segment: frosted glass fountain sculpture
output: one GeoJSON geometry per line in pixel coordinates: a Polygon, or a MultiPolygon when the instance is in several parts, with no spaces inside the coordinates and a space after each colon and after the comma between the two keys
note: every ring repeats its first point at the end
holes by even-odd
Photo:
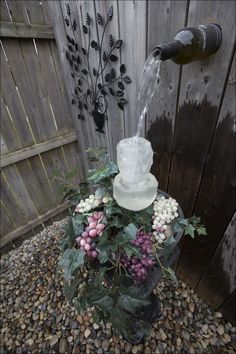
{"type": "Polygon", "coordinates": [[[120,206],[133,211],[138,211],[146,208],[152,204],[156,197],[158,183],[155,177],[149,172],[153,162],[153,153],[150,142],[142,137],[135,136],[120,141],[117,145],[117,162],[120,173],[115,178],[113,186],[113,196],[120,206]]]}

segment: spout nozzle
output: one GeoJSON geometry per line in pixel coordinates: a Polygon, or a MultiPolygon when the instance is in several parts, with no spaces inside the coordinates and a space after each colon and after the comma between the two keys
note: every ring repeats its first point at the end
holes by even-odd
{"type": "Polygon", "coordinates": [[[158,60],[164,61],[170,58],[172,58],[176,56],[183,48],[183,45],[178,41],[172,41],[174,42],[166,43],[159,45],[153,49],[152,53],[155,59],[158,60]]]}

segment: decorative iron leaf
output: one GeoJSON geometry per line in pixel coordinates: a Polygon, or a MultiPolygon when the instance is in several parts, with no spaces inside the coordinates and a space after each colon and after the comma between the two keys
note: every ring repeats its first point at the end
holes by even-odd
{"type": "Polygon", "coordinates": [[[112,34],[110,34],[109,37],[109,46],[112,48],[114,45],[114,40],[112,34]]]}
{"type": "Polygon", "coordinates": [[[105,51],[104,50],[102,57],[103,61],[105,62],[107,60],[107,56],[105,51]]]}
{"type": "Polygon", "coordinates": [[[66,7],[66,11],[68,15],[69,17],[71,13],[71,12],[69,4],[67,2],[66,7]]]}
{"type": "Polygon", "coordinates": [[[118,87],[122,90],[126,89],[125,88],[124,84],[120,81],[118,83],[118,87]]]}
{"type": "Polygon", "coordinates": [[[94,67],[93,69],[93,75],[96,76],[97,75],[97,71],[94,67]]]}
{"type": "Polygon", "coordinates": [[[69,60],[70,58],[68,51],[66,51],[66,59],[69,60]]]}
{"type": "Polygon", "coordinates": [[[78,45],[79,44],[75,43],[75,50],[78,51],[78,45]]]}
{"type": "Polygon", "coordinates": [[[81,79],[78,79],[78,84],[79,86],[83,83],[81,83],[81,79]]]}
{"type": "Polygon", "coordinates": [[[113,89],[109,87],[110,94],[113,96],[115,96],[115,93],[113,89]]]}
{"type": "Polygon", "coordinates": [[[118,97],[122,97],[124,94],[124,92],[119,90],[116,92],[117,96],[118,97]]]}
{"type": "Polygon", "coordinates": [[[128,101],[126,99],[122,97],[119,101],[122,105],[125,105],[128,101]]]}
{"type": "Polygon", "coordinates": [[[72,55],[71,58],[74,62],[76,59],[74,55],[72,55]]]}
{"type": "Polygon", "coordinates": [[[74,68],[77,73],[78,71],[78,66],[76,65],[74,65],[74,68]]]}
{"type": "Polygon", "coordinates": [[[105,88],[101,89],[101,93],[103,96],[107,95],[107,93],[105,89],[103,89],[105,88]]]}
{"type": "Polygon", "coordinates": [[[78,114],[78,119],[80,119],[84,121],[85,119],[84,115],[82,114],[78,114]]]}
{"type": "Polygon", "coordinates": [[[78,95],[78,91],[76,87],[74,91],[74,92],[76,96],[78,95]]]}
{"type": "Polygon", "coordinates": [[[82,93],[82,90],[78,87],[79,92],[82,93]]]}
{"type": "Polygon", "coordinates": [[[86,26],[84,25],[82,27],[83,29],[83,31],[86,35],[88,32],[88,30],[86,26]]]}
{"type": "Polygon", "coordinates": [[[87,73],[89,72],[85,69],[82,69],[81,72],[85,75],[89,74],[87,73]]]}
{"type": "Polygon", "coordinates": [[[103,20],[100,14],[98,12],[97,15],[97,21],[99,25],[103,25],[103,20]]]}
{"type": "Polygon", "coordinates": [[[82,50],[83,55],[86,55],[86,51],[83,47],[81,48],[82,50]]]}
{"type": "Polygon", "coordinates": [[[132,81],[129,76],[125,76],[124,78],[124,82],[127,84],[133,83],[132,82],[132,81]]]}
{"type": "Polygon", "coordinates": [[[111,68],[110,73],[111,79],[114,79],[116,76],[116,72],[114,68],[111,68]]]}
{"type": "Polygon", "coordinates": [[[111,56],[110,54],[110,60],[113,62],[117,61],[118,57],[116,55],[112,54],[111,56]]]}
{"type": "Polygon", "coordinates": [[[111,81],[111,78],[110,73],[107,73],[105,76],[105,82],[107,82],[107,83],[111,81]]]}
{"type": "Polygon", "coordinates": [[[121,46],[123,42],[123,41],[119,39],[120,40],[117,40],[115,45],[118,50],[121,46]]]}
{"type": "Polygon", "coordinates": [[[78,107],[81,111],[83,108],[83,106],[81,101],[78,101],[78,107]]]}
{"type": "Polygon", "coordinates": [[[98,43],[96,41],[92,40],[90,46],[91,44],[91,47],[97,50],[98,48],[98,43]]]}
{"type": "Polygon", "coordinates": [[[102,86],[99,82],[97,86],[99,90],[100,88],[101,90],[102,86]]]}
{"type": "Polygon", "coordinates": [[[88,107],[86,103],[84,103],[84,106],[85,110],[88,110],[88,107]]]}
{"type": "Polygon", "coordinates": [[[72,106],[73,105],[75,104],[75,100],[73,98],[71,101],[72,106]]]}
{"type": "Polygon", "coordinates": [[[73,22],[72,27],[74,31],[76,30],[77,26],[76,20],[74,18],[73,22]]]}
{"type": "Polygon", "coordinates": [[[73,62],[71,58],[70,57],[69,62],[70,66],[74,67],[73,66],[73,62]]]}
{"type": "Polygon", "coordinates": [[[108,21],[112,20],[113,14],[113,6],[111,6],[107,11],[107,20],[110,20],[108,21]]]}
{"type": "Polygon", "coordinates": [[[75,43],[74,39],[71,39],[71,43],[74,47],[75,43]]]}
{"type": "Polygon", "coordinates": [[[78,64],[82,63],[81,62],[80,56],[78,54],[77,56],[77,60],[76,58],[77,64],[78,64]]]}
{"type": "Polygon", "coordinates": [[[68,42],[71,43],[71,39],[69,35],[66,35],[68,42]]]}
{"type": "Polygon", "coordinates": [[[120,67],[120,73],[123,74],[126,72],[126,68],[124,64],[123,63],[120,67]]]}
{"type": "Polygon", "coordinates": [[[73,47],[70,45],[69,44],[68,49],[71,51],[73,51],[73,47]]]}
{"type": "Polygon", "coordinates": [[[74,78],[75,77],[74,73],[71,73],[72,78],[74,78]]]}
{"type": "Polygon", "coordinates": [[[90,23],[90,17],[88,13],[86,13],[86,23],[89,27],[90,23]]]}
{"type": "Polygon", "coordinates": [[[118,102],[118,106],[123,112],[124,110],[124,105],[122,103],[118,102]]]}
{"type": "Polygon", "coordinates": [[[89,89],[87,89],[87,95],[91,95],[91,90],[89,89]]]}
{"type": "Polygon", "coordinates": [[[70,23],[68,19],[66,17],[65,22],[68,27],[70,23]]]}

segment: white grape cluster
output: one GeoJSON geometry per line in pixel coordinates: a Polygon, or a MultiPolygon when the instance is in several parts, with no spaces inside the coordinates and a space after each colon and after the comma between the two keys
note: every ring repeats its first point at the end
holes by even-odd
{"type": "Polygon", "coordinates": [[[171,198],[166,198],[163,196],[157,196],[156,200],[154,202],[153,210],[154,208],[153,224],[152,228],[154,231],[153,230],[153,235],[156,241],[160,244],[164,242],[167,237],[168,224],[170,224],[177,216],[178,218],[178,211],[177,213],[178,204],[175,199],[171,198]]]}
{"type": "Polygon", "coordinates": [[[100,199],[96,197],[96,195],[91,194],[89,197],[84,200],[82,199],[78,205],[76,207],[75,212],[84,213],[84,212],[88,212],[93,209],[97,207],[102,203],[106,204],[107,203],[113,199],[109,196],[106,196],[100,199]]]}

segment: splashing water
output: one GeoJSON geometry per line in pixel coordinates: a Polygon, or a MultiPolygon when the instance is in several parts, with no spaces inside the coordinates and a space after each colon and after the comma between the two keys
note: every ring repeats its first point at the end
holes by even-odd
{"type": "Polygon", "coordinates": [[[139,84],[138,92],[137,105],[137,112],[139,119],[137,130],[135,137],[139,137],[143,127],[145,115],[147,112],[153,96],[155,92],[158,82],[160,71],[161,64],[161,60],[156,60],[152,53],[146,61],[144,66],[139,84]]]}

